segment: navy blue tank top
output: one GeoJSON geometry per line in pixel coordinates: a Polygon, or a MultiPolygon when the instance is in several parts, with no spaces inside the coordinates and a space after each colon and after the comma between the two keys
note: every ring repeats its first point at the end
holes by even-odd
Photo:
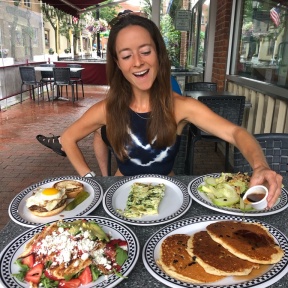
{"type": "MultiPolygon", "coordinates": [[[[180,146],[181,135],[177,135],[176,141],[172,146],[159,149],[151,146],[146,137],[146,129],[147,121],[149,118],[150,113],[136,113],[130,109],[131,127],[129,132],[131,139],[131,143],[125,148],[128,152],[128,158],[123,161],[120,161],[115,154],[119,170],[124,176],[132,176],[142,174],[155,174],[168,175],[173,169],[174,162],[180,146]]],[[[106,126],[101,127],[101,133],[103,141],[111,148],[111,146],[107,138],[106,131],[106,126]]]]}

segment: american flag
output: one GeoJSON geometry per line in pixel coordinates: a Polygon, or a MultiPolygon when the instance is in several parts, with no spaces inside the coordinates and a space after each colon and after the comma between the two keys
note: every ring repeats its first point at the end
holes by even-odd
{"type": "Polygon", "coordinates": [[[280,8],[276,7],[277,8],[273,7],[270,11],[270,17],[274,23],[277,28],[280,24],[280,8]]]}

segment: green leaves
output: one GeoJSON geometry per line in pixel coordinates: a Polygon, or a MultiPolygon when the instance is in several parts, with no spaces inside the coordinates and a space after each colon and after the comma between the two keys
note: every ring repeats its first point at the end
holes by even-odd
{"type": "Polygon", "coordinates": [[[127,251],[124,250],[118,246],[117,245],[116,252],[116,261],[118,265],[122,266],[127,259],[128,257],[127,251]]]}

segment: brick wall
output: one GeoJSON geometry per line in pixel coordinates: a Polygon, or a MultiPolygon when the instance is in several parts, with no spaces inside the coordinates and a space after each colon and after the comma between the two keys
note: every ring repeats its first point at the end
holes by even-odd
{"type": "Polygon", "coordinates": [[[218,0],[217,6],[216,27],[215,31],[214,54],[213,66],[212,77],[212,82],[216,82],[218,87],[219,92],[224,90],[225,82],[226,68],[228,53],[229,38],[231,17],[232,9],[232,0],[218,0]]]}

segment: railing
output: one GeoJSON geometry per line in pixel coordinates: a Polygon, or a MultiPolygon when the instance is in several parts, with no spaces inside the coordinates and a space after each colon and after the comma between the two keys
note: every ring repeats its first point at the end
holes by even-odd
{"type": "Polygon", "coordinates": [[[287,111],[288,104],[288,100],[282,99],[278,99],[277,97],[270,95],[261,93],[245,86],[234,83],[229,80],[227,87],[229,92],[233,92],[237,95],[242,95],[246,96],[246,99],[250,101],[252,105],[252,107],[246,110],[244,115],[243,124],[242,126],[246,128],[249,132],[253,134],[266,133],[288,133],[288,109],[287,111]]]}

